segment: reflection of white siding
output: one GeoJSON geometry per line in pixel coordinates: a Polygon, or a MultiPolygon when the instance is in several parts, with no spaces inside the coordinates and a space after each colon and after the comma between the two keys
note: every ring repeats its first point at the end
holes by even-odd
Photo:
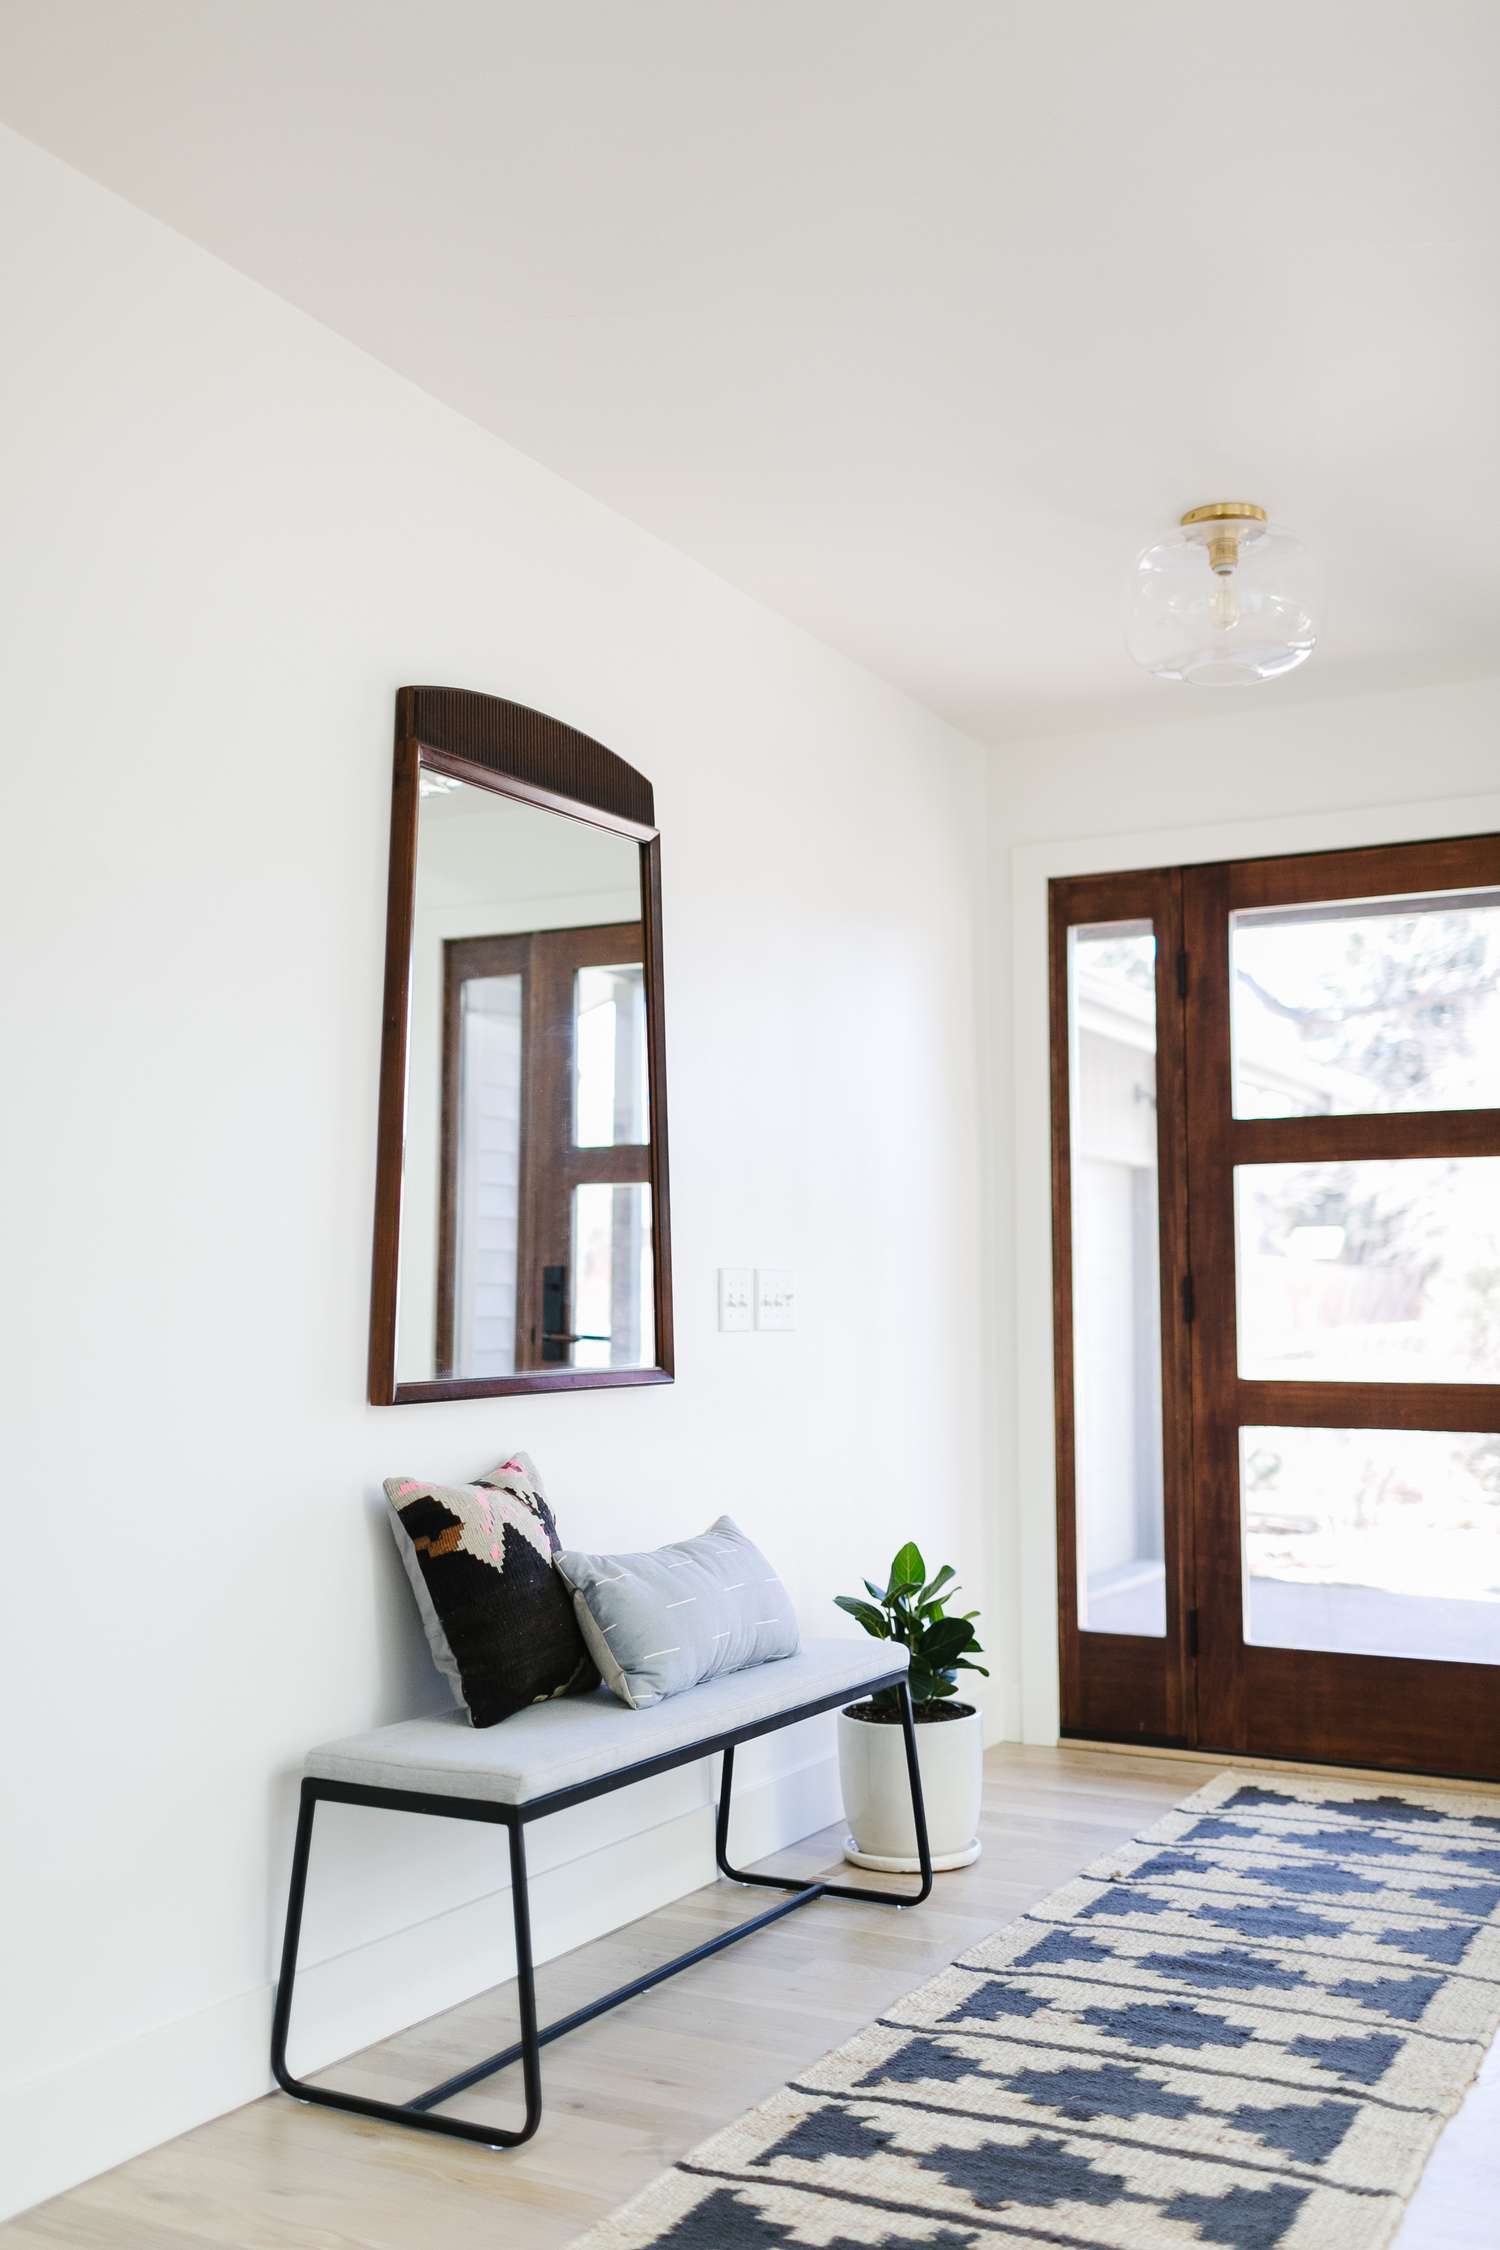
{"type": "Polygon", "coordinates": [[[459,1146],[456,1223],[455,1317],[456,1372],[466,1376],[503,1375],[514,1371],[515,1355],[521,1072],[521,976],[513,974],[468,980],[462,987],[460,1029],[459,1146]]]}
{"type": "Polygon", "coordinates": [[[1076,1070],[1080,1095],[1075,1112],[1075,1153],[1087,1158],[1100,1158],[1154,1170],[1157,1162],[1156,1054],[1090,1028],[1085,1014],[1078,1042],[1076,1070]]]}
{"type": "Polygon", "coordinates": [[[1078,1515],[1086,1580],[1094,1581],[1128,1565],[1160,1557],[1162,1504],[1156,1182],[1153,1170],[1086,1156],[1074,1171],[1075,1240],[1086,1247],[1086,1284],[1076,1292],[1075,1378],[1078,1515]]]}
{"type": "Polygon", "coordinates": [[[1132,1317],[1133,1337],[1134,1415],[1132,1437],[1137,1502],[1136,1551],[1139,1556],[1161,1561],[1164,1555],[1164,1506],[1158,1177],[1154,1162],[1150,1169],[1139,1169],[1132,1174],[1133,1276],[1135,1295],[1132,1317]]]}
{"type": "Polygon", "coordinates": [[[1141,1613],[1125,1621],[1106,1611],[1106,1592],[1133,1586],[1163,1554],[1156,1080],[1153,993],[1093,967],[1075,959],[1072,1158],[1074,1234],[1076,1499],[1083,1623],[1105,1628],[1159,1633],[1164,1629],[1160,1581],[1129,1597],[1141,1613]]]}
{"type": "Polygon", "coordinates": [[[1085,1249],[1084,1285],[1076,1290],[1075,1378],[1078,1510],[1086,1578],[1092,1580],[1134,1559],[1135,1500],[1125,1468],[1133,1454],[1134,1383],[1132,1173],[1128,1166],[1086,1159],[1076,1168],[1074,1184],[1075,1241],[1085,1249]]]}

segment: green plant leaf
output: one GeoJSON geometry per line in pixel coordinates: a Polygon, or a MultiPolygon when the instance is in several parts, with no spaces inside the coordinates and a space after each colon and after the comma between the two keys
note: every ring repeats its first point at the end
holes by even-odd
{"type": "Polygon", "coordinates": [[[880,1609],[858,1597],[840,1596],[835,1598],[836,1605],[855,1618],[871,1636],[883,1639],[891,1638],[891,1629],[886,1617],[880,1609]]]}
{"type": "Polygon", "coordinates": [[[926,1571],[920,1551],[913,1542],[907,1542],[898,1552],[893,1561],[886,1599],[893,1599],[898,1587],[907,1592],[920,1590],[925,1583],[926,1571]]]}
{"type": "Polygon", "coordinates": [[[977,1646],[972,1626],[961,1618],[947,1618],[930,1623],[922,1634],[921,1652],[924,1662],[936,1669],[946,1668],[961,1653],[977,1646]]]}
{"type": "MultiPolygon", "coordinates": [[[[983,1651],[972,1625],[978,1610],[959,1616],[947,1612],[946,1602],[958,1591],[954,1565],[944,1564],[929,1582],[922,1555],[915,1542],[907,1541],[893,1558],[889,1580],[883,1589],[867,1578],[862,1581],[872,1601],[853,1596],[836,1596],[837,1604],[873,1636],[906,1647],[909,1657],[908,1686],[914,1705],[935,1705],[957,1694],[957,1673],[961,1668],[989,1676],[986,1668],[971,1659],[983,1651]]],[[[879,1691],[875,1700],[882,1710],[899,1717],[902,1702],[898,1691],[879,1691]]]]}

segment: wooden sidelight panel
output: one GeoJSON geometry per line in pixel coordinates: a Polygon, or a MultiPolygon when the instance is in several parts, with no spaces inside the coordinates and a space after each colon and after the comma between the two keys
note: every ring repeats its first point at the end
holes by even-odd
{"type": "Polygon", "coordinates": [[[1192,1441],[1188,1334],[1182,1315],[1188,1280],[1180,875],[1173,870],[1053,882],[1050,894],[1055,1372],[1063,1731],[1100,1738],[1179,1743],[1192,1740],[1192,1441]]]}

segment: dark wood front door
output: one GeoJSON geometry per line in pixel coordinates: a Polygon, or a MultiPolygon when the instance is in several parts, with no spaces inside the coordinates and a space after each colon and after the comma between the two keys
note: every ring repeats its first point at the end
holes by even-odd
{"type": "Polygon", "coordinates": [[[1064,1730],[1073,1734],[1181,1742],[1217,1750],[1500,1778],[1500,837],[1063,882],[1053,887],[1054,1179],[1060,1581],[1064,1730]]]}

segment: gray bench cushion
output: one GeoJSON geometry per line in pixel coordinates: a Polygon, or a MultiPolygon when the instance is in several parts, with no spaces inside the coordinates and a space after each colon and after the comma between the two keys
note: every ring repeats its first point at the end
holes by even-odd
{"type": "Polygon", "coordinates": [[[320,1746],[309,1754],[304,1769],[309,1776],[378,1788],[473,1798],[519,1805],[827,1697],[858,1697],[872,1680],[905,1668],[905,1649],[873,1640],[825,1639],[804,1642],[797,1654],[712,1680],[646,1709],[634,1712],[606,1690],[531,1706],[492,1728],[474,1729],[461,1711],[411,1720],[320,1746]]]}

